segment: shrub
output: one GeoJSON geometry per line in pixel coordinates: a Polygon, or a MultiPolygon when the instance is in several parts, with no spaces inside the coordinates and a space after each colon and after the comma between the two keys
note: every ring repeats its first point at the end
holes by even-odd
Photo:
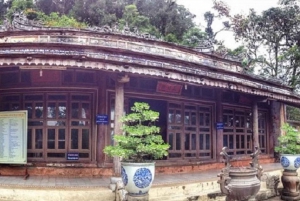
{"type": "Polygon", "coordinates": [[[287,123],[283,125],[281,129],[286,133],[278,138],[278,146],[275,147],[275,151],[282,154],[300,154],[300,133],[293,127],[287,123]]]}
{"type": "Polygon", "coordinates": [[[132,113],[127,115],[122,118],[124,135],[115,135],[114,139],[117,144],[114,146],[106,146],[103,152],[111,156],[117,156],[121,157],[126,161],[138,162],[142,162],[149,159],[158,159],[168,155],[169,144],[164,143],[163,138],[158,134],[161,128],[155,126],[154,122],[159,118],[159,113],[151,110],[148,104],[144,103],[136,102],[131,109],[132,113]]]}

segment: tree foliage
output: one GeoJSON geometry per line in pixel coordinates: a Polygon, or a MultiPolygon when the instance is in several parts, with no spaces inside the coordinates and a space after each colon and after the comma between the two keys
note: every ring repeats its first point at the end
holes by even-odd
{"type": "Polygon", "coordinates": [[[184,34],[195,25],[193,21],[195,15],[190,12],[184,7],[177,4],[176,1],[170,0],[36,0],[36,5],[39,10],[47,14],[55,11],[61,15],[67,15],[71,16],[77,20],[85,23],[91,26],[96,26],[113,25],[117,22],[120,22],[122,26],[127,23],[131,29],[138,27],[145,31],[155,35],[161,35],[168,38],[172,35],[177,39],[169,41],[173,41],[182,40],[184,34]],[[128,22],[124,21],[129,20],[128,22]]]}
{"type": "Polygon", "coordinates": [[[291,106],[287,106],[286,109],[287,116],[287,120],[291,121],[295,121],[300,122],[300,108],[298,108],[291,106]]]}
{"type": "Polygon", "coordinates": [[[141,15],[140,14],[136,6],[136,5],[133,4],[125,6],[123,16],[119,21],[119,23],[122,28],[126,26],[132,31],[137,31],[149,33],[158,37],[159,37],[159,31],[153,26],[152,26],[148,17],[141,15]]]}
{"type": "MultiPolygon", "coordinates": [[[[48,15],[53,12],[59,13],[61,15],[65,15],[69,14],[70,10],[72,9],[75,4],[76,0],[36,0],[35,2],[37,9],[44,13],[48,15]]],[[[85,0],[81,0],[83,1],[85,0]]]]}
{"type": "Polygon", "coordinates": [[[86,24],[79,22],[75,19],[73,17],[69,17],[65,15],[60,16],[58,13],[53,12],[49,14],[51,15],[46,15],[42,13],[39,15],[39,19],[43,21],[46,26],[55,27],[69,27],[81,29],[79,28],[85,28],[86,26],[86,24]]]}
{"type": "Polygon", "coordinates": [[[287,84],[299,90],[300,78],[300,51],[299,47],[300,43],[299,31],[300,27],[300,10],[299,5],[295,4],[295,0],[282,0],[280,5],[268,9],[259,14],[251,8],[247,16],[239,14],[232,16],[230,14],[230,9],[223,3],[219,1],[214,1],[215,6],[214,7],[222,18],[230,21],[230,27],[234,34],[236,41],[240,41],[247,50],[248,60],[248,66],[259,68],[259,73],[267,77],[282,79],[287,84]]]}
{"type": "Polygon", "coordinates": [[[12,20],[13,14],[17,11],[23,11],[29,19],[40,19],[45,20],[46,25],[62,27],[66,25],[78,28],[86,25],[91,26],[96,26],[101,27],[107,25],[117,27],[118,25],[121,30],[125,27],[131,31],[143,34],[147,33],[166,40],[166,41],[185,45],[191,47],[195,47],[200,38],[203,38],[204,34],[200,29],[195,28],[194,19],[196,16],[183,6],[179,5],[173,0],[8,0],[1,8],[1,0],[0,1],[0,13],[2,7],[4,13],[7,6],[9,8],[7,14],[12,20]],[[188,37],[192,37],[190,40],[188,37]]]}
{"type": "Polygon", "coordinates": [[[35,7],[33,0],[12,0],[8,2],[7,1],[8,8],[7,15],[9,19],[12,19],[15,12],[22,12],[22,11],[28,14],[29,18],[31,17],[31,12],[35,7]]]}
{"type": "Polygon", "coordinates": [[[155,126],[155,122],[159,117],[159,113],[154,111],[150,110],[150,106],[146,103],[136,102],[131,109],[132,113],[128,114],[121,119],[124,124],[123,129],[126,135],[115,135],[114,140],[118,143],[114,146],[109,146],[105,147],[104,152],[110,156],[117,156],[121,157],[125,160],[131,160],[137,162],[141,162],[147,159],[158,159],[167,156],[170,145],[165,143],[159,133],[160,127],[155,126]]]}
{"type": "Polygon", "coordinates": [[[75,0],[74,6],[72,8],[69,13],[72,16],[76,19],[81,22],[85,22],[91,26],[98,26],[111,25],[117,21],[117,13],[119,16],[118,9],[118,4],[115,2],[107,0],[97,0],[99,1],[91,0],[75,0]]]}
{"type": "Polygon", "coordinates": [[[204,32],[203,32],[198,28],[195,27],[190,29],[183,35],[183,39],[181,44],[186,46],[195,48],[199,43],[202,40],[208,39],[206,37],[207,34],[204,32]]]}
{"type": "Polygon", "coordinates": [[[281,129],[284,131],[284,135],[281,135],[278,139],[279,144],[275,147],[275,151],[282,154],[299,154],[300,152],[300,146],[299,131],[295,129],[295,128],[288,124],[284,124],[281,129]]]}

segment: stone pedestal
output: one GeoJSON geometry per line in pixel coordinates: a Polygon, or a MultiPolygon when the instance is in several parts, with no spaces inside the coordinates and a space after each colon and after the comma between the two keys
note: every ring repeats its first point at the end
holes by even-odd
{"type": "Polygon", "coordinates": [[[299,181],[298,174],[296,171],[292,170],[284,170],[281,179],[283,185],[283,189],[281,198],[282,200],[291,201],[300,200],[299,185],[299,181]]]}
{"type": "Polygon", "coordinates": [[[147,195],[139,196],[135,196],[127,195],[127,201],[149,201],[149,194],[145,194],[147,195]]]}

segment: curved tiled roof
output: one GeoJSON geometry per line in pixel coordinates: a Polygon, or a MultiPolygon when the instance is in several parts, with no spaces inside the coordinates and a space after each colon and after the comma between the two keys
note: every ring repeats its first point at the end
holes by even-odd
{"type": "Polygon", "coordinates": [[[29,69],[39,68],[48,69],[63,67],[89,68],[147,75],[166,78],[196,84],[229,89],[279,100],[296,104],[300,104],[300,98],[294,93],[290,87],[284,85],[277,80],[270,80],[248,73],[238,62],[224,59],[211,55],[199,52],[188,48],[158,40],[148,35],[127,32],[115,31],[107,27],[98,29],[92,28],[80,30],[76,29],[52,28],[40,26],[29,26],[23,22],[26,18],[21,20],[15,21],[10,25],[4,25],[0,30],[0,66],[4,67],[9,66],[18,66],[29,69]]]}

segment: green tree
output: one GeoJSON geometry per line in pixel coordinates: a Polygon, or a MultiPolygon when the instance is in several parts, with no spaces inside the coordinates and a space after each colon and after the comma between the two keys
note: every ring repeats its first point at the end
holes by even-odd
{"type": "Polygon", "coordinates": [[[295,88],[299,88],[300,78],[300,54],[299,50],[300,40],[299,34],[300,22],[300,9],[298,5],[292,4],[292,0],[285,1],[284,5],[267,9],[260,14],[258,14],[252,9],[250,9],[249,14],[246,16],[240,14],[231,16],[228,8],[218,1],[214,1],[214,7],[223,18],[223,19],[230,20],[230,27],[234,34],[236,40],[242,42],[247,51],[249,59],[248,65],[259,69],[261,75],[272,78],[278,78],[282,80],[287,84],[295,88]]]}
{"type": "MultiPolygon", "coordinates": [[[[131,31],[138,31],[142,33],[148,33],[160,37],[164,37],[164,39],[170,42],[180,43],[184,40],[183,44],[193,47],[193,44],[188,44],[187,37],[191,34],[189,30],[195,26],[193,20],[195,15],[190,12],[183,6],[178,5],[175,0],[9,0],[5,3],[9,8],[8,16],[12,19],[13,13],[17,11],[23,11],[29,19],[41,18],[46,19],[41,13],[49,15],[47,24],[58,26],[64,23],[60,20],[56,23],[49,19],[57,16],[53,14],[50,18],[51,13],[55,13],[59,16],[63,16],[63,20],[77,27],[82,25],[75,25],[71,19],[74,19],[90,26],[101,26],[108,25],[113,26],[118,22],[122,28],[127,25],[128,25],[131,31]]],[[[191,41],[195,42],[194,39],[196,32],[192,37],[191,41]]]]}
{"type": "Polygon", "coordinates": [[[165,41],[175,43],[179,43],[179,41],[176,36],[177,35],[175,35],[171,33],[170,33],[168,34],[164,37],[164,39],[165,41]]]}
{"type": "Polygon", "coordinates": [[[298,108],[291,106],[287,106],[286,109],[287,116],[287,120],[295,121],[300,122],[300,108],[298,108]]]}
{"type": "Polygon", "coordinates": [[[207,34],[204,32],[203,32],[198,28],[195,27],[190,29],[183,35],[183,39],[181,43],[181,44],[188,47],[194,48],[199,44],[201,40],[207,40],[207,34]]]}
{"type": "Polygon", "coordinates": [[[118,9],[116,8],[120,5],[116,2],[107,0],[75,0],[75,3],[73,7],[70,12],[70,15],[76,19],[81,22],[85,22],[91,26],[97,26],[110,25],[114,24],[117,20],[117,13],[120,18],[120,14],[118,9]]]}
{"type": "Polygon", "coordinates": [[[12,20],[13,16],[14,13],[17,12],[25,11],[25,13],[30,15],[32,12],[33,10],[34,12],[35,5],[33,1],[34,0],[13,0],[10,2],[8,2],[9,6],[7,13],[8,18],[12,20]]]}
{"type": "Polygon", "coordinates": [[[86,26],[86,24],[79,22],[74,18],[73,17],[69,17],[65,15],[60,16],[59,13],[58,13],[52,12],[54,13],[50,13],[50,15],[46,15],[40,12],[39,19],[43,21],[43,22],[46,26],[55,27],[64,27],[81,28],[85,28],[86,26]]]}
{"type": "Polygon", "coordinates": [[[126,22],[124,22],[125,18],[131,22],[127,22],[131,26],[138,27],[141,31],[150,33],[157,36],[166,36],[171,33],[167,38],[170,39],[170,36],[174,35],[172,42],[177,40],[181,41],[185,32],[196,25],[193,22],[195,15],[190,12],[184,7],[179,5],[173,0],[36,0],[37,9],[49,15],[52,12],[57,12],[62,15],[64,14],[72,17],[81,22],[83,22],[91,26],[97,26],[112,25],[119,21],[123,27],[126,22]],[[137,9],[126,7],[130,5],[135,5],[137,9]],[[135,19],[128,19],[133,17],[135,19]],[[128,12],[132,11],[132,13],[128,12]]]}
{"type": "Polygon", "coordinates": [[[43,12],[48,15],[53,12],[56,12],[60,14],[61,15],[67,15],[73,7],[74,3],[75,5],[75,0],[36,0],[35,2],[37,9],[43,12]]]}
{"type": "Polygon", "coordinates": [[[159,113],[154,111],[150,110],[150,106],[146,103],[140,102],[136,102],[131,109],[132,113],[128,114],[121,119],[124,124],[122,129],[125,134],[123,135],[115,135],[114,140],[118,143],[114,146],[106,146],[103,152],[111,156],[117,156],[122,157],[125,161],[127,160],[137,162],[142,162],[146,160],[160,159],[161,158],[168,155],[168,150],[170,145],[164,142],[161,135],[159,135],[160,127],[155,126],[155,122],[159,117],[159,113]]]}
{"type": "Polygon", "coordinates": [[[177,39],[181,40],[185,32],[191,28],[195,26],[193,20],[196,16],[190,12],[183,6],[177,4],[176,1],[170,0],[135,0],[136,4],[140,14],[145,16],[149,18],[152,25],[156,27],[163,36],[167,36],[169,34],[174,34],[177,39]]]}
{"type": "Polygon", "coordinates": [[[133,5],[129,5],[125,6],[125,8],[122,19],[119,20],[121,27],[128,26],[133,32],[136,27],[140,32],[144,33],[143,32],[149,33],[156,36],[159,36],[159,32],[155,27],[151,25],[149,18],[142,15],[140,15],[140,14],[136,6],[137,5],[131,4],[133,5]]]}

